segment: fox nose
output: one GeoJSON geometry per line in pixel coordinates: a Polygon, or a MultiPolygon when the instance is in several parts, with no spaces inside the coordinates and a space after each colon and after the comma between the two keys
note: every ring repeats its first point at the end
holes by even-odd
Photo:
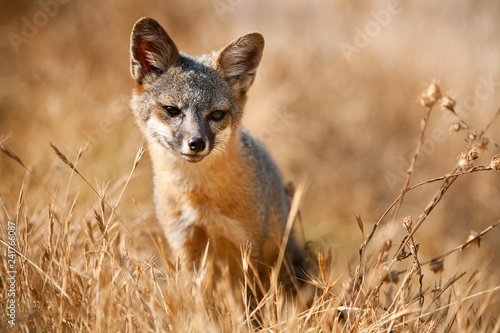
{"type": "Polygon", "coordinates": [[[193,137],[188,140],[188,145],[191,151],[196,152],[200,152],[206,149],[206,141],[202,138],[197,137],[193,137]]]}

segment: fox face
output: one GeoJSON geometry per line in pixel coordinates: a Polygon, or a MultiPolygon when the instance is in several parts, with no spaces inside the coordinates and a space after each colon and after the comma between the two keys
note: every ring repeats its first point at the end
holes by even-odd
{"type": "Polygon", "coordinates": [[[253,82],[256,70],[261,58],[264,44],[263,37],[257,33],[247,34],[233,41],[219,51],[196,58],[180,53],[172,40],[162,27],[152,18],[145,18],[138,21],[133,29],[131,39],[131,73],[136,82],[131,105],[137,121],[148,141],[158,144],[174,155],[192,163],[199,162],[213,152],[224,151],[233,133],[240,124],[247,91],[253,82]]]}

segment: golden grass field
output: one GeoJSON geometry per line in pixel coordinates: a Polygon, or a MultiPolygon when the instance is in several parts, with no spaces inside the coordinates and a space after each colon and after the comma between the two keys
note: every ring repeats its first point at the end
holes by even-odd
{"type": "Polygon", "coordinates": [[[500,241],[500,181],[499,164],[500,120],[493,122],[500,106],[500,3],[492,1],[441,1],[436,3],[392,1],[351,2],[235,0],[193,1],[129,1],[26,0],[0,3],[0,278],[0,332],[221,332],[500,332],[500,241]],[[260,31],[266,39],[266,47],[255,83],[250,92],[244,120],[245,127],[265,144],[286,178],[301,189],[300,219],[294,225],[298,238],[307,244],[311,265],[309,289],[301,291],[296,299],[287,298],[279,288],[272,288],[259,305],[253,308],[219,291],[204,300],[197,280],[190,289],[182,288],[177,263],[163,242],[154,214],[151,167],[147,151],[141,159],[141,137],[127,104],[133,84],[129,71],[129,35],[135,21],[145,15],[159,20],[182,51],[196,55],[218,48],[245,32],[260,31]],[[402,192],[417,148],[418,154],[402,203],[395,201],[402,192]],[[15,320],[7,306],[15,301],[15,320]],[[6,245],[15,241],[15,253],[6,245]],[[405,242],[404,252],[397,250],[405,242]]]}

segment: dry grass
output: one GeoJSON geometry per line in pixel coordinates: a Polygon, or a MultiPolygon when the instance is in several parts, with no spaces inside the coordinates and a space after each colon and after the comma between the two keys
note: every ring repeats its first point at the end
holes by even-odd
{"type": "MultiPolygon", "coordinates": [[[[396,331],[426,332],[459,330],[464,331],[499,331],[500,325],[491,306],[500,285],[477,291],[481,278],[481,271],[459,271],[447,280],[443,280],[443,262],[449,255],[477,243],[500,222],[496,221],[479,234],[471,234],[466,242],[427,262],[421,262],[418,251],[421,243],[415,241],[414,234],[456,179],[480,171],[500,170],[499,155],[494,156],[488,166],[472,165],[489,142],[484,129],[479,134],[467,128],[471,149],[461,155],[456,167],[447,175],[408,187],[414,169],[410,167],[403,191],[373,227],[360,248],[360,259],[353,276],[342,283],[334,272],[331,250],[321,249],[316,254],[318,269],[308,272],[310,286],[304,289],[293,299],[283,293],[279,285],[273,284],[256,306],[243,302],[255,296],[255,287],[242,280],[241,298],[227,294],[229,287],[224,280],[208,296],[203,284],[203,265],[191,282],[181,281],[178,262],[169,256],[163,240],[141,217],[141,212],[137,210],[138,221],[124,221],[118,213],[123,195],[144,153],[142,148],[138,149],[130,174],[110,189],[94,187],[76,167],[84,154],[84,148],[79,151],[75,162],[71,162],[55,145],[51,145],[60,161],[70,168],[71,174],[58,178],[59,191],[50,189],[37,177],[15,152],[1,144],[0,150],[26,172],[26,177],[22,180],[16,208],[12,213],[4,204],[3,230],[16,229],[14,233],[5,232],[1,241],[5,255],[1,259],[2,280],[0,284],[5,301],[14,276],[16,302],[15,321],[19,331],[60,331],[64,332],[127,331],[139,332],[182,331],[337,331],[341,332],[396,331]],[[386,238],[378,250],[365,251],[378,227],[395,207],[401,208],[404,193],[434,182],[442,182],[440,188],[414,224],[411,217],[402,218],[402,224],[408,233],[395,253],[389,258],[392,241],[386,238]],[[74,175],[93,191],[96,198],[85,214],[75,214],[75,208],[79,201],[79,193],[67,195],[74,175]],[[46,206],[32,209],[26,199],[26,193],[47,198],[46,206]],[[424,283],[422,266],[429,264],[434,274],[434,287],[424,283]],[[135,227],[146,227],[150,239],[138,239],[135,227]],[[409,268],[400,272],[392,269],[395,263],[401,261],[409,268]]],[[[427,108],[413,161],[418,158],[425,129],[432,109],[439,108],[443,98],[439,96],[429,103],[423,102],[427,108]]],[[[296,192],[289,221],[295,220],[303,190],[302,185],[296,192]]],[[[248,274],[247,251],[243,248],[244,269],[248,274]]],[[[2,314],[2,326],[8,327],[8,317],[2,314]]],[[[358,216],[358,225],[364,235],[363,221],[358,216]]]]}
{"type": "MultiPolygon", "coordinates": [[[[128,1],[92,2],[70,2],[60,6],[56,14],[16,53],[4,39],[0,83],[0,254],[0,305],[7,304],[9,283],[9,220],[16,225],[16,326],[13,331],[53,332],[273,331],[404,332],[500,332],[499,310],[500,242],[496,242],[500,220],[499,149],[498,95],[500,42],[496,3],[454,3],[402,5],[402,10],[348,64],[338,46],[342,42],[353,43],[355,28],[374,20],[372,12],[387,8],[386,2],[325,4],[295,1],[280,5],[263,1],[236,3],[219,19],[211,2],[200,4],[159,1],[137,4],[128,1]],[[297,233],[314,242],[308,244],[311,262],[309,287],[294,300],[286,298],[279,286],[273,286],[256,308],[226,294],[223,284],[204,300],[203,271],[191,281],[181,281],[177,259],[172,257],[155,222],[149,161],[139,146],[140,139],[127,106],[131,82],[128,76],[128,35],[134,21],[143,14],[156,17],[165,26],[181,49],[196,54],[221,45],[241,33],[257,29],[267,37],[266,53],[255,85],[251,90],[245,122],[248,128],[267,145],[287,178],[298,184],[306,173],[308,191],[302,192],[301,223],[294,226],[297,233]],[[437,76],[456,90],[451,97],[434,84],[420,96],[421,108],[413,102],[424,81],[437,76]]],[[[21,31],[23,16],[30,18],[41,9],[36,1],[0,4],[1,35],[21,31]]],[[[0,331],[11,330],[4,310],[0,315],[0,331]]],[[[252,294],[251,286],[242,281],[242,295],[252,294]]]]}

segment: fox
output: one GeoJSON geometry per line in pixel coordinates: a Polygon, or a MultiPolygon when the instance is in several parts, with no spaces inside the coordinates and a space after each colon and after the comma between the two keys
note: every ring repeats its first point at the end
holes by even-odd
{"type": "MultiPolygon", "coordinates": [[[[251,264],[255,266],[259,278],[265,280],[277,259],[291,204],[281,174],[267,150],[242,127],[241,123],[248,92],[253,83],[263,54],[264,38],[260,33],[254,32],[240,36],[219,50],[196,57],[181,52],[162,26],[153,18],[145,17],[137,21],[132,30],[130,42],[130,73],[135,81],[130,106],[137,124],[146,140],[153,170],[154,196],[157,217],[170,248],[180,259],[182,269],[193,272],[199,269],[205,255],[210,258],[212,275],[220,279],[225,271],[233,281],[242,277],[242,249],[248,246],[251,264]]],[[[288,265],[297,277],[303,271],[303,252],[292,232],[285,251],[288,265]]]]}

